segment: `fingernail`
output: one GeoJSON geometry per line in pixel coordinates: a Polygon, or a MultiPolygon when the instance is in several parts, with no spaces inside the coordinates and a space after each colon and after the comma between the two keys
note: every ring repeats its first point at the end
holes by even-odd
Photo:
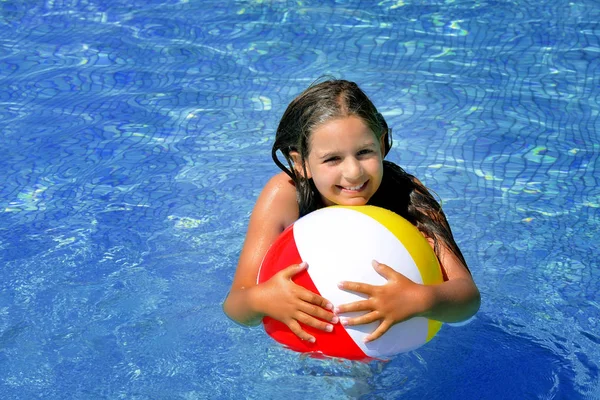
{"type": "Polygon", "coordinates": [[[370,342],[370,338],[368,337],[366,337],[363,339],[363,343],[366,343],[370,342]]]}
{"type": "Polygon", "coordinates": [[[379,266],[380,263],[378,261],[374,260],[372,260],[372,266],[375,267],[379,266]]]}
{"type": "Polygon", "coordinates": [[[340,323],[345,326],[348,324],[348,319],[344,317],[341,317],[340,319],[340,323]]]}
{"type": "Polygon", "coordinates": [[[333,312],[336,314],[340,313],[340,311],[339,307],[334,307],[333,312]]]}
{"type": "Polygon", "coordinates": [[[307,267],[307,263],[306,262],[302,262],[298,265],[302,268],[306,268],[307,267]]]}
{"type": "Polygon", "coordinates": [[[313,337],[311,337],[311,338],[307,340],[311,343],[315,343],[316,339],[313,337]]]}
{"type": "Polygon", "coordinates": [[[337,324],[339,321],[339,317],[335,316],[331,319],[331,321],[333,324],[337,324]]]}
{"type": "Polygon", "coordinates": [[[325,307],[325,309],[329,310],[333,310],[333,305],[331,303],[327,303],[325,307]]]}
{"type": "Polygon", "coordinates": [[[326,327],[326,331],[328,332],[332,332],[333,330],[333,326],[331,325],[327,325],[326,327]]]}
{"type": "Polygon", "coordinates": [[[338,282],[337,285],[338,288],[343,289],[344,283],[345,282],[338,282]]]}

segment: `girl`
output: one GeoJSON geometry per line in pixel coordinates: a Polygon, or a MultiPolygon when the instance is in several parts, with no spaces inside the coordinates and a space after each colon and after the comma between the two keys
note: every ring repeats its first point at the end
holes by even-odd
{"type": "Polygon", "coordinates": [[[421,182],[398,166],[383,160],[391,148],[391,132],[382,116],[365,94],[355,83],[342,80],[329,80],[310,87],[291,102],[280,121],[272,151],[273,160],[283,171],[270,179],[259,196],[251,216],[246,237],[230,292],[224,303],[224,311],[230,318],[244,325],[258,325],[265,315],[285,323],[300,339],[314,342],[315,338],[301,328],[300,323],[326,331],[333,331],[333,324],[356,325],[379,321],[379,326],[366,340],[371,341],[380,337],[394,324],[418,316],[446,322],[458,322],[473,316],[479,308],[480,296],[439,204],[421,182]],[[373,266],[388,282],[381,287],[357,282],[341,282],[341,289],[366,294],[366,300],[334,306],[326,299],[294,283],[292,277],[309,266],[304,263],[289,266],[264,283],[257,284],[257,274],[265,253],[285,228],[307,213],[333,204],[346,205],[375,205],[394,211],[415,225],[428,240],[440,262],[444,279],[442,284],[429,286],[417,284],[385,265],[374,261],[373,266]],[[350,311],[367,311],[364,315],[354,318],[337,317],[350,311]],[[288,165],[284,165],[278,158],[277,151],[282,153],[288,165]]]}

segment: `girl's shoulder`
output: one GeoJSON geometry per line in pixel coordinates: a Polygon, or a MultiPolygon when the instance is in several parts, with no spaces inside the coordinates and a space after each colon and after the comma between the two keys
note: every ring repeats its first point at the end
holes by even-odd
{"type": "Polygon", "coordinates": [[[271,244],[276,240],[283,230],[297,219],[298,211],[298,206],[295,199],[295,187],[287,175],[281,173],[272,177],[264,186],[255,204],[249,220],[246,236],[232,287],[237,288],[249,287],[256,284],[256,278],[262,261],[271,244]]]}
{"type": "Polygon", "coordinates": [[[279,200],[296,203],[296,188],[294,183],[290,177],[284,172],[280,172],[269,179],[269,180],[265,185],[262,191],[261,196],[266,195],[275,196],[279,200]]]}
{"type": "Polygon", "coordinates": [[[294,222],[298,219],[299,211],[297,199],[296,188],[293,182],[289,176],[282,171],[272,177],[265,185],[256,203],[254,212],[258,212],[270,219],[276,219],[284,228],[294,222]]]}

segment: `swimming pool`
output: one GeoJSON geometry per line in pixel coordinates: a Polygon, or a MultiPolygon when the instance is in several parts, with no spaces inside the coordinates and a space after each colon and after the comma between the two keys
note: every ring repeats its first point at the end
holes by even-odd
{"type": "Polygon", "coordinates": [[[293,398],[600,399],[600,282],[597,256],[600,227],[599,206],[600,8],[592,1],[308,1],[68,1],[0,2],[1,151],[0,228],[0,396],[4,399],[124,398],[131,399],[293,398]],[[482,307],[475,320],[463,328],[444,327],[430,344],[387,363],[362,364],[305,358],[281,348],[259,329],[246,329],[231,323],[220,310],[229,287],[251,208],[260,188],[276,168],[270,160],[270,147],[277,122],[289,100],[324,73],[359,82],[394,128],[394,147],[388,157],[416,175],[442,198],[444,207],[482,294],[482,307]]]}

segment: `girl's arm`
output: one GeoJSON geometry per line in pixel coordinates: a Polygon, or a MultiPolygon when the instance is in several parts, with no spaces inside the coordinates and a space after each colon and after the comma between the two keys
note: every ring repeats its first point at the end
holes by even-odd
{"type": "Polygon", "coordinates": [[[253,326],[259,324],[264,315],[262,311],[260,289],[257,285],[258,271],[263,258],[270,246],[285,228],[284,221],[289,197],[287,188],[279,173],[266,184],[257,201],[251,214],[246,235],[230,291],[223,305],[224,312],[232,319],[241,324],[253,326]],[[269,208],[274,208],[273,213],[269,213],[269,208]]]}
{"type": "MultiPolygon", "coordinates": [[[[474,282],[470,273],[467,268],[454,253],[452,253],[445,245],[439,244],[438,259],[447,279],[446,281],[438,285],[424,286],[424,304],[426,304],[426,311],[420,313],[419,315],[444,322],[458,322],[463,321],[473,316],[479,310],[480,304],[480,294],[478,289],[474,282]]],[[[429,239],[430,244],[433,246],[433,241],[429,239]]]]}
{"type": "Polygon", "coordinates": [[[332,308],[331,304],[323,298],[294,283],[292,277],[307,267],[305,264],[291,266],[278,273],[265,283],[257,284],[258,270],[266,252],[284,229],[298,218],[298,210],[295,188],[285,173],[279,173],[268,182],[258,199],[249,221],[248,230],[230,292],[223,305],[224,312],[233,320],[244,325],[257,325],[266,314],[286,324],[296,335],[305,340],[315,340],[299,326],[299,322],[323,330],[333,330],[330,323],[338,319],[328,309],[332,308]]]}
{"type": "MultiPolygon", "coordinates": [[[[354,302],[336,307],[335,312],[340,313],[367,311],[364,315],[354,318],[341,318],[342,324],[347,325],[359,325],[379,320],[380,324],[376,330],[365,339],[369,341],[375,340],[384,334],[392,325],[417,316],[421,316],[445,322],[458,322],[468,319],[478,311],[480,304],[480,294],[472,278],[465,265],[445,245],[440,245],[438,256],[442,269],[447,280],[437,285],[423,285],[415,283],[386,265],[374,262],[373,266],[380,275],[387,279],[387,284],[377,286],[354,282],[342,282],[340,286],[343,290],[358,292],[368,295],[366,300],[354,302]]],[[[433,241],[429,241],[433,248],[433,241]]]]}

